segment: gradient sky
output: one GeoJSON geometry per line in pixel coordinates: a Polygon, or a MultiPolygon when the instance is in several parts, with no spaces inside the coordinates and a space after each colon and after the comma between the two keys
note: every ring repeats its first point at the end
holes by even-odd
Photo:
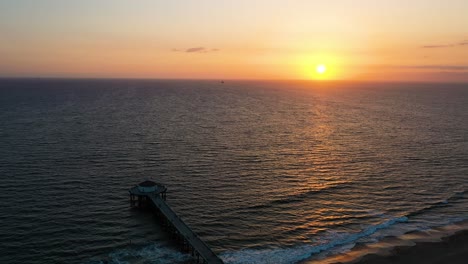
{"type": "Polygon", "coordinates": [[[324,79],[406,81],[468,81],[468,0],[343,0],[309,1],[241,0],[233,1],[189,0],[153,1],[93,0],[70,1],[56,0],[0,0],[0,77],[91,77],[170,78],[260,79],[324,79]],[[319,64],[326,64],[328,71],[323,75],[316,74],[315,67],[319,64]]]}

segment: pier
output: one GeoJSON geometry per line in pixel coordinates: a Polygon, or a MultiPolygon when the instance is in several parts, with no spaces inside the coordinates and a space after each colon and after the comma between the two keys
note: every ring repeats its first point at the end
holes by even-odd
{"type": "Polygon", "coordinates": [[[166,196],[167,188],[163,185],[150,181],[145,181],[135,186],[129,190],[130,196],[130,204],[135,207],[148,208],[154,211],[162,222],[164,228],[170,232],[171,236],[181,247],[183,251],[191,254],[198,263],[215,264],[223,264],[223,262],[177,215],[169,206],[166,202],[166,196]]]}

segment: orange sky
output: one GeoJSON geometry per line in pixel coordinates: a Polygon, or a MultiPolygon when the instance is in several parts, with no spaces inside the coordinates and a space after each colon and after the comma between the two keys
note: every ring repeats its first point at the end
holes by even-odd
{"type": "Polygon", "coordinates": [[[406,81],[468,81],[468,0],[360,1],[280,1],[212,1],[208,0],[140,1],[71,1],[46,0],[42,1],[0,1],[0,77],[118,77],[141,78],[266,79],[363,80],[406,81]],[[318,64],[326,64],[327,70],[322,76],[314,70],[318,64]]]}

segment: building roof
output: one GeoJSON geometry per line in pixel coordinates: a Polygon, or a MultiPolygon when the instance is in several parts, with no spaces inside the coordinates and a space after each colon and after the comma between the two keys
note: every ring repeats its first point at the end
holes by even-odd
{"type": "Polygon", "coordinates": [[[147,180],[143,182],[138,184],[138,186],[145,187],[152,187],[157,185],[158,184],[152,181],[147,180]]]}

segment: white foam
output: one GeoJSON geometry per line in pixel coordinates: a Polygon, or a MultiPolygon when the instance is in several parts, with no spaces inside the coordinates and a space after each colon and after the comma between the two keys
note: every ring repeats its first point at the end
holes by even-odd
{"type": "Polygon", "coordinates": [[[341,250],[349,250],[358,239],[369,236],[380,230],[396,224],[408,221],[408,217],[400,217],[398,218],[393,218],[376,225],[369,226],[357,233],[329,232],[323,237],[317,240],[318,244],[306,244],[294,247],[288,248],[256,249],[247,249],[234,252],[226,252],[220,255],[226,264],[251,264],[255,263],[262,264],[285,264],[296,263],[302,260],[307,259],[317,254],[337,247],[341,247],[341,250]]]}
{"type": "Polygon", "coordinates": [[[163,264],[180,263],[189,260],[191,256],[182,253],[175,248],[169,247],[159,243],[154,243],[141,247],[133,247],[114,251],[109,254],[106,260],[108,262],[100,261],[100,263],[117,264],[142,263],[154,263],[163,264]]]}

